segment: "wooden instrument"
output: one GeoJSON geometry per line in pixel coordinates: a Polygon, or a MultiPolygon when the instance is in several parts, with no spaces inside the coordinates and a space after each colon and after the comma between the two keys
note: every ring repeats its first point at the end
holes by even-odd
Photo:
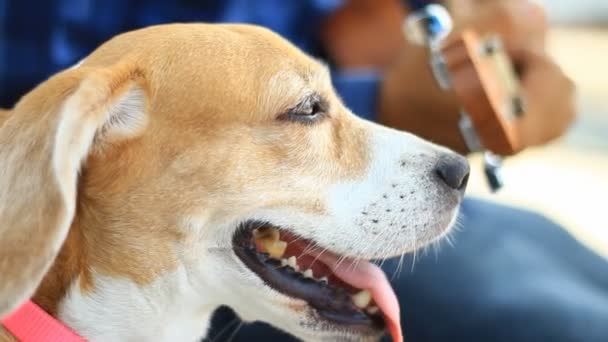
{"type": "MultiPolygon", "coordinates": [[[[491,190],[497,190],[501,185],[500,169],[501,159],[498,155],[510,155],[522,149],[515,123],[525,113],[525,104],[522,99],[517,75],[508,55],[503,48],[500,37],[493,35],[482,36],[470,28],[453,35],[451,16],[439,1],[425,0],[349,0],[332,18],[330,27],[338,30],[326,32],[325,39],[332,55],[341,67],[374,67],[380,69],[388,67],[406,43],[403,32],[408,41],[427,47],[430,53],[430,67],[440,88],[455,95],[461,107],[461,118],[459,128],[469,150],[473,152],[484,151],[485,171],[491,190]]],[[[459,1],[453,0],[451,6],[458,6],[459,1]]]]}
{"type": "Polygon", "coordinates": [[[499,36],[495,35],[481,36],[471,29],[464,30],[450,40],[445,40],[452,28],[451,18],[446,9],[434,1],[418,0],[408,2],[413,11],[405,22],[406,34],[411,41],[428,46],[431,57],[431,68],[440,87],[454,92],[462,108],[461,113],[460,130],[467,145],[471,151],[484,151],[484,169],[491,191],[497,191],[502,185],[502,178],[500,174],[501,159],[498,155],[510,155],[521,149],[519,138],[515,126],[515,120],[524,114],[524,104],[515,70],[499,36]]]}
{"type": "Polygon", "coordinates": [[[502,45],[500,38],[494,35],[482,37],[472,30],[465,30],[455,39],[442,46],[441,50],[451,82],[451,88],[457,96],[464,111],[469,117],[483,147],[501,155],[511,155],[520,149],[519,138],[514,127],[515,120],[524,114],[524,104],[521,96],[519,83],[513,66],[502,45]]]}

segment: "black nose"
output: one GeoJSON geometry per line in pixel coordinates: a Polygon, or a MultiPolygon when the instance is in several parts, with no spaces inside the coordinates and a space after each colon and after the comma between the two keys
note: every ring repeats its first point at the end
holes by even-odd
{"type": "Polygon", "coordinates": [[[455,190],[464,191],[467,185],[470,169],[467,159],[457,154],[449,154],[441,157],[435,167],[435,172],[438,176],[446,185],[455,190]]]}

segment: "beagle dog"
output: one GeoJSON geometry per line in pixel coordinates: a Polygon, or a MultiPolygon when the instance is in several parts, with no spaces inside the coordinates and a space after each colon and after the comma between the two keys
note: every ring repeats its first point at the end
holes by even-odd
{"type": "Polygon", "coordinates": [[[119,35],[104,44],[76,66],[58,73],[24,96],[12,110],[0,112],[0,318],[10,314],[29,300],[78,336],[91,341],[196,341],[206,335],[213,310],[227,304],[245,321],[265,321],[305,341],[375,341],[388,329],[395,341],[402,341],[398,301],[384,273],[372,262],[410,252],[443,236],[455,222],[470,170],[466,158],[413,136],[360,119],[347,109],[333,89],[328,69],[268,29],[247,25],[176,24],[156,26],[119,35]]]}

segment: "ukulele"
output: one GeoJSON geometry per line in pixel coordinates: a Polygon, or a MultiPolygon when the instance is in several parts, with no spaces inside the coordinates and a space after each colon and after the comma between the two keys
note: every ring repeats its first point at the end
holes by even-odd
{"type": "MultiPolygon", "coordinates": [[[[461,107],[461,119],[455,121],[468,148],[471,152],[484,151],[484,170],[490,187],[494,192],[502,186],[500,171],[501,159],[498,155],[509,155],[521,149],[518,133],[515,129],[515,121],[525,113],[525,104],[520,93],[519,82],[511,62],[502,45],[500,37],[493,35],[482,35],[470,29],[449,35],[452,30],[452,19],[449,13],[438,1],[418,0],[348,0],[327,20],[322,36],[329,53],[337,65],[347,68],[370,67],[381,70],[388,68],[409,40],[425,47],[430,51],[430,66],[438,87],[446,91],[446,96],[454,97],[461,107]]],[[[452,6],[466,6],[461,1],[453,0],[452,6]]]]}
{"type": "Polygon", "coordinates": [[[502,178],[500,174],[501,159],[497,154],[506,155],[511,154],[520,149],[520,143],[514,122],[526,112],[518,79],[512,63],[504,48],[499,35],[481,36],[471,29],[464,30],[456,37],[447,41],[446,38],[452,29],[452,20],[446,9],[435,1],[411,0],[405,3],[412,11],[404,23],[404,29],[409,40],[415,43],[422,44],[429,48],[431,57],[430,64],[435,78],[442,89],[454,92],[461,106],[461,118],[459,127],[468,148],[472,151],[484,151],[484,169],[491,191],[497,191],[502,185],[502,178]]]}

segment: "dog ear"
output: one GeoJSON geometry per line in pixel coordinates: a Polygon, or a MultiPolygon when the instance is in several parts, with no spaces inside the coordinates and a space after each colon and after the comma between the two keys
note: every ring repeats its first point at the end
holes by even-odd
{"type": "Polygon", "coordinates": [[[4,121],[0,120],[0,317],[14,310],[18,305],[31,297],[56,257],[68,233],[75,213],[77,190],[77,178],[82,163],[90,152],[138,136],[143,132],[147,124],[145,78],[142,73],[128,65],[79,72],[77,77],[59,74],[26,96],[7,116],[4,121]],[[51,101],[46,94],[50,89],[52,93],[56,87],[47,83],[64,84],[73,82],[58,93],[71,93],[59,104],[50,105],[54,110],[44,113],[51,101]]]}

